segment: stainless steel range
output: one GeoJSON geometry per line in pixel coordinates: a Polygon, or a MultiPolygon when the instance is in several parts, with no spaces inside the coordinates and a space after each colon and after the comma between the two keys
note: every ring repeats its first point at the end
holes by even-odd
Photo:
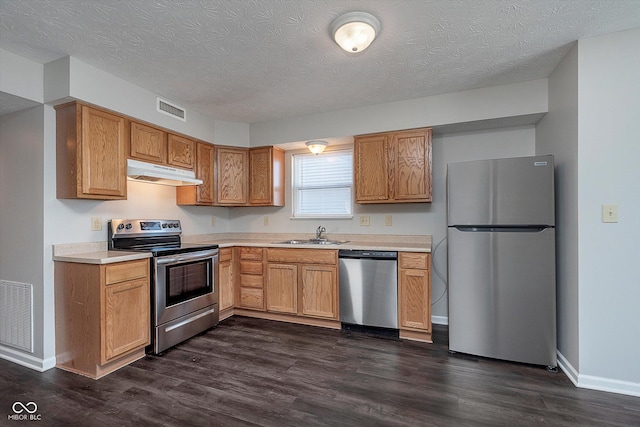
{"type": "Polygon", "coordinates": [[[186,244],[181,242],[181,225],[179,220],[161,220],[135,219],[120,220],[113,219],[108,222],[108,245],[110,250],[143,251],[152,253],[151,272],[151,341],[150,352],[157,354],[187,339],[216,325],[219,320],[217,283],[218,245],[186,244]]]}

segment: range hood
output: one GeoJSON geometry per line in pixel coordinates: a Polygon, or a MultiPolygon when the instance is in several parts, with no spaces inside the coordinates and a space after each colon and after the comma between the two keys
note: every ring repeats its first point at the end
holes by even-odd
{"type": "Polygon", "coordinates": [[[192,171],[161,165],[143,162],[131,159],[127,159],[127,172],[128,180],[137,181],[172,186],[178,186],[201,185],[203,181],[195,178],[195,173],[192,171]]]}

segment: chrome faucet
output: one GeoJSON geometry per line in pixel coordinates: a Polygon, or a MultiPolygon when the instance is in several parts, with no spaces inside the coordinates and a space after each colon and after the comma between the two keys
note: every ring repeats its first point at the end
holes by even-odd
{"type": "Polygon", "coordinates": [[[326,230],[325,227],[324,227],[320,225],[317,229],[316,232],[316,239],[318,240],[322,239],[322,233],[327,231],[326,230]]]}

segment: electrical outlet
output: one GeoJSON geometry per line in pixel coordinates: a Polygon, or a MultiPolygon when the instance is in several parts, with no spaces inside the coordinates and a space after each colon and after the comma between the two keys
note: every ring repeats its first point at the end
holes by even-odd
{"type": "Polygon", "coordinates": [[[605,223],[617,223],[618,221],[618,206],[616,205],[602,205],[602,222],[605,223]]]}
{"type": "Polygon", "coordinates": [[[359,219],[359,225],[362,226],[370,226],[370,216],[360,216],[359,219]]]}
{"type": "Polygon", "coordinates": [[[269,216],[264,216],[263,219],[263,225],[265,226],[269,226],[269,216]]]}
{"type": "Polygon", "coordinates": [[[385,226],[392,226],[392,215],[386,215],[384,221],[385,226]]]}
{"type": "Polygon", "coordinates": [[[211,218],[210,216],[210,225],[211,227],[215,227],[216,223],[216,218],[212,216],[211,218]]]}
{"type": "Polygon", "coordinates": [[[92,217],[91,220],[91,227],[92,231],[101,231],[102,229],[102,222],[101,218],[97,217],[92,217]]]}

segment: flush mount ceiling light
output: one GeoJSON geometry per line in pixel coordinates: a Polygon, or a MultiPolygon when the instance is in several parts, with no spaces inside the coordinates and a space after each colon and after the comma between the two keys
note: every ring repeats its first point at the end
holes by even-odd
{"type": "Polygon", "coordinates": [[[306,142],[307,146],[312,153],[317,155],[318,154],[323,152],[328,144],[326,141],[314,140],[306,142]]]}
{"type": "Polygon", "coordinates": [[[330,25],[330,32],[337,44],[346,51],[352,53],[360,52],[366,49],[374,40],[380,30],[380,21],[374,16],[365,12],[350,12],[336,18],[330,25]]]}

